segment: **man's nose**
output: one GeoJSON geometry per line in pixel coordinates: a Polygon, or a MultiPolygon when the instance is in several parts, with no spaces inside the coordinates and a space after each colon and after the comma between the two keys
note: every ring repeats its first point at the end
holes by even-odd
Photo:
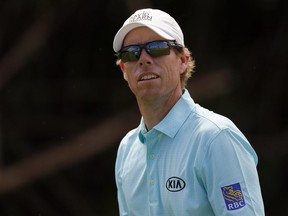
{"type": "Polygon", "coordinates": [[[147,64],[151,64],[152,62],[152,58],[147,52],[145,49],[142,49],[142,51],[139,57],[139,60],[138,61],[140,66],[147,65],[147,64]]]}

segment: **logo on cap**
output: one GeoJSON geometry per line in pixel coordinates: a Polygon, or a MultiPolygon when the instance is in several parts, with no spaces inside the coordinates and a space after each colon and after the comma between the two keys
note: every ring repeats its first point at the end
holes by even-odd
{"type": "Polygon", "coordinates": [[[243,194],[241,188],[240,183],[236,183],[231,185],[225,186],[221,188],[223,196],[224,199],[226,204],[227,210],[231,211],[232,210],[236,210],[241,208],[245,206],[246,205],[245,202],[243,194]]]}
{"type": "Polygon", "coordinates": [[[129,20],[130,23],[135,22],[148,20],[149,21],[153,20],[152,19],[152,15],[151,17],[150,12],[143,11],[140,13],[136,13],[131,16],[129,20]]]}

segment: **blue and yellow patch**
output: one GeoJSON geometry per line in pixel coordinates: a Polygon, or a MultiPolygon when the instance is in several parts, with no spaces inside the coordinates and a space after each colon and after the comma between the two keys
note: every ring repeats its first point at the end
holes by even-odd
{"type": "Polygon", "coordinates": [[[232,210],[236,210],[241,208],[245,206],[246,205],[243,194],[242,192],[240,183],[236,183],[231,185],[225,186],[221,188],[223,196],[224,199],[226,204],[227,210],[231,211],[232,210]]]}

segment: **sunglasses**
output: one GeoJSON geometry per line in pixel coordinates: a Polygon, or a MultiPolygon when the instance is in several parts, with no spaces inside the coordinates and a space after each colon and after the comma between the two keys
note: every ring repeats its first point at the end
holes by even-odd
{"type": "Polygon", "coordinates": [[[122,62],[126,62],[137,61],[140,57],[141,53],[143,49],[152,57],[157,57],[167,55],[171,54],[170,53],[170,49],[173,47],[180,51],[183,47],[182,45],[175,43],[177,42],[171,41],[158,40],[156,41],[152,41],[145,44],[139,44],[131,45],[124,47],[118,52],[116,54],[117,58],[122,60],[122,62]]]}

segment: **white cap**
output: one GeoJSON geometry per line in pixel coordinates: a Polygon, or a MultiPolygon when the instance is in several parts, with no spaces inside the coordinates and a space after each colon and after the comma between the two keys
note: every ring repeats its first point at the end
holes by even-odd
{"type": "Polygon", "coordinates": [[[172,17],[167,13],[157,9],[146,8],[148,9],[142,9],[138,10],[127,19],[119,30],[114,37],[113,46],[114,51],[117,52],[122,48],[123,41],[128,32],[138,27],[147,27],[149,28],[162,37],[168,40],[174,40],[180,45],[184,46],[184,38],[183,33],[180,27],[173,17],[172,17]]]}

